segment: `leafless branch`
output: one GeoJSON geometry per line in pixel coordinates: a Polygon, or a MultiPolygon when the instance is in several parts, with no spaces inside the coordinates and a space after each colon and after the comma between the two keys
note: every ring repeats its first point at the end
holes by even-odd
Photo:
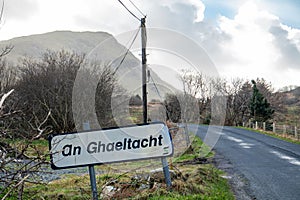
{"type": "Polygon", "coordinates": [[[9,46],[4,46],[6,47],[2,48],[1,54],[0,52],[0,58],[8,54],[12,51],[14,47],[11,45],[7,45],[9,46]]]}
{"type": "Polygon", "coordinates": [[[0,103],[0,110],[2,110],[3,104],[6,99],[10,94],[11,96],[11,93],[15,90],[13,89],[3,95],[1,98],[0,103]]]}
{"type": "Polygon", "coordinates": [[[6,199],[7,196],[12,192],[14,188],[16,188],[24,182],[29,176],[28,174],[27,176],[26,176],[15,185],[14,187],[10,188],[10,190],[3,196],[2,200],[6,199]]]}
{"type": "Polygon", "coordinates": [[[50,109],[47,115],[43,121],[41,122],[37,128],[37,130],[39,133],[34,137],[33,138],[33,139],[37,139],[41,137],[41,136],[44,132],[46,129],[47,128],[42,129],[41,127],[46,123],[48,119],[51,114],[51,110],[50,109]]]}

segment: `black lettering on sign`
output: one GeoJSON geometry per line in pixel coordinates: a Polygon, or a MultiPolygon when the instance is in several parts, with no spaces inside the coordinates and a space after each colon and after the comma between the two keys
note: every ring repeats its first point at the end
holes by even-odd
{"type": "Polygon", "coordinates": [[[134,140],[132,144],[133,149],[141,148],[140,147],[140,140],[134,140]]]}
{"type": "Polygon", "coordinates": [[[115,149],[118,151],[122,150],[122,146],[123,146],[122,142],[116,142],[115,149]]]}
{"type": "Polygon", "coordinates": [[[114,151],[114,144],[116,143],[108,143],[106,147],[106,149],[108,152],[113,151],[114,151]]]}
{"type": "Polygon", "coordinates": [[[75,154],[80,155],[81,153],[81,147],[79,146],[74,146],[73,148],[72,144],[68,144],[64,146],[63,148],[62,155],[64,156],[66,156],[77,155],[75,154]]]}
{"type": "MultiPolygon", "coordinates": [[[[123,141],[112,142],[108,143],[104,143],[101,141],[94,142],[96,141],[90,142],[87,146],[87,152],[91,154],[96,153],[105,152],[109,152],[125,150],[133,150],[143,148],[149,148],[153,147],[162,146],[163,144],[163,137],[164,136],[160,135],[157,137],[153,137],[155,136],[151,135],[147,138],[139,139],[134,140],[130,138],[126,138],[125,137],[123,141]]],[[[62,152],[69,156],[72,154],[71,150],[72,146],[65,145],[66,151],[62,152]]],[[[77,148],[79,147],[74,147],[73,154],[74,156],[76,151],[76,150],[80,153],[80,149],[77,148]]]]}
{"type": "Polygon", "coordinates": [[[148,145],[148,139],[143,139],[141,143],[141,147],[144,148],[146,148],[148,145]]]}
{"type": "Polygon", "coordinates": [[[97,143],[96,142],[92,142],[88,144],[87,149],[88,153],[96,153],[97,149],[97,145],[96,147],[97,143]]]}

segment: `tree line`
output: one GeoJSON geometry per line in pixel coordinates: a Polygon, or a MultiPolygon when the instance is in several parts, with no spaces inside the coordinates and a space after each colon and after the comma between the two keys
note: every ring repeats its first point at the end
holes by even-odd
{"type": "Polygon", "coordinates": [[[184,71],[181,76],[181,78],[184,88],[183,97],[177,94],[168,94],[166,97],[164,102],[168,113],[168,118],[175,122],[179,122],[182,115],[182,109],[180,109],[181,103],[181,98],[187,99],[191,98],[195,101],[198,108],[199,118],[198,123],[209,124],[212,116],[212,107],[211,103],[214,96],[221,95],[226,98],[226,105],[224,105],[225,115],[225,119],[224,124],[231,126],[243,125],[243,122],[256,121],[265,122],[275,120],[278,118],[275,112],[281,112],[284,108],[281,103],[282,94],[274,92],[273,86],[261,77],[251,81],[238,78],[228,80],[224,78],[217,77],[210,77],[201,72],[189,71],[184,71]]]}
{"type": "MultiPolygon", "coordinates": [[[[0,94],[2,96],[10,91],[14,91],[5,100],[5,102],[1,108],[1,133],[8,133],[12,136],[30,138],[34,135],[36,138],[45,137],[50,133],[62,133],[75,131],[75,125],[72,110],[72,92],[77,73],[81,67],[89,64],[84,55],[63,50],[56,52],[48,51],[44,52],[41,59],[24,58],[17,66],[12,67],[5,59],[5,54],[3,54],[0,60],[0,94]]],[[[197,104],[197,114],[199,118],[199,122],[209,124],[212,117],[211,107],[213,97],[217,94],[226,97],[226,112],[225,125],[239,125],[250,120],[259,121],[265,121],[272,120],[275,111],[279,111],[283,109],[280,103],[280,93],[275,94],[271,84],[263,79],[258,79],[250,81],[236,78],[229,81],[222,78],[215,78],[209,77],[200,72],[184,71],[181,76],[184,90],[182,94],[167,94],[163,102],[166,112],[167,118],[174,122],[178,122],[183,119],[190,121],[197,116],[188,116],[195,113],[194,105],[197,104]]],[[[141,99],[139,95],[129,96],[124,89],[119,86],[113,71],[109,66],[102,63],[93,62],[91,66],[85,69],[84,76],[89,80],[94,80],[97,84],[95,99],[95,110],[98,122],[103,127],[111,127],[117,125],[112,112],[112,107],[118,104],[124,104],[126,101],[130,106],[137,105],[141,105],[141,99]],[[119,91],[119,96],[123,96],[122,102],[115,103],[112,98],[113,91],[119,91]]],[[[9,47],[5,52],[9,53],[9,47]]]]}
{"type": "MultiPolygon", "coordinates": [[[[77,72],[80,67],[87,64],[84,54],[78,54],[74,52],[69,52],[62,50],[58,52],[47,51],[43,54],[42,59],[38,60],[29,58],[24,58],[16,67],[11,67],[3,57],[0,61],[0,76],[7,77],[0,80],[1,89],[0,93],[3,94],[13,89],[12,93],[5,103],[1,110],[7,117],[1,118],[2,128],[11,135],[29,137],[32,135],[46,136],[53,132],[58,133],[71,132],[75,130],[75,126],[72,114],[72,91],[77,72]]],[[[112,89],[117,85],[116,79],[110,67],[100,63],[93,63],[93,66],[86,70],[86,78],[97,80],[96,99],[95,104],[98,120],[104,127],[113,126],[114,122],[111,120],[112,116],[108,116],[111,100],[112,89]]]]}

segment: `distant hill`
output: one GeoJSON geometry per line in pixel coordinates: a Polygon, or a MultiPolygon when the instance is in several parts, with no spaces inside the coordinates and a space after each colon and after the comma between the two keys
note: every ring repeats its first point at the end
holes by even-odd
{"type": "MultiPolygon", "coordinates": [[[[43,53],[47,50],[58,51],[63,49],[68,51],[80,53],[85,53],[89,59],[101,61],[103,63],[110,63],[112,60],[112,68],[118,68],[118,72],[120,83],[123,87],[134,94],[139,94],[141,82],[141,65],[139,60],[130,52],[120,67],[119,64],[123,56],[127,49],[118,42],[111,34],[104,32],[82,32],[60,31],[57,31],[48,33],[28,36],[20,37],[4,41],[0,41],[0,49],[7,45],[12,45],[15,47],[7,57],[8,61],[15,63],[25,56],[34,59],[41,59],[43,53]]],[[[154,80],[156,81],[157,85],[165,85],[166,87],[159,88],[162,96],[168,92],[166,88],[176,91],[173,87],[166,83],[156,74],[152,71],[151,73],[154,80]]],[[[156,94],[156,90],[153,86],[149,85],[149,101],[152,98],[159,98],[156,94]]]]}
{"type": "Polygon", "coordinates": [[[274,95],[280,96],[279,100],[280,106],[284,109],[281,109],[277,110],[276,115],[279,123],[287,124],[292,125],[299,125],[300,113],[300,87],[295,87],[295,88],[288,91],[278,92],[274,95]]]}
{"type": "Polygon", "coordinates": [[[8,59],[11,61],[17,61],[21,57],[27,56],[35,58],[40,58],[43,52],[44,52],[48,49],[56,51],[63,49],[80,53],[87,53],[91,51],[98,44],[111,36],[110,34],[102,32],[82,32],[60,31],[53,32],[42,34],[20,37],[5,41],[1,41],[0,44],[2,46],[12,44],[14,47],[13,51],[9,54],[8,59]]]}
{"type": "Polygon", "coordinates": [[[300,87],[298,87],[292,90],[281,93],[283,94],[283,103],[288,106],[299,106],[300,108],[300,87]]]}

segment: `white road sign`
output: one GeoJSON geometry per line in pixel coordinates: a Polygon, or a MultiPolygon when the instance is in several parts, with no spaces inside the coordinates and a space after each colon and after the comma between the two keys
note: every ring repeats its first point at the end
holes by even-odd
{"type": "Polygon", "coordinates": [[[173,147],[170,135],[167,127],[162,123],[154,123],[145,125],[125,127],[121,128],[103,130],[75,133],[71,133],[60,135],[54,135],[49,138],[49,143],[52,168],[57,169],[90,165],[108,163],[128,161],[153,158],[172,156],[173,152],[173,147]]]}

